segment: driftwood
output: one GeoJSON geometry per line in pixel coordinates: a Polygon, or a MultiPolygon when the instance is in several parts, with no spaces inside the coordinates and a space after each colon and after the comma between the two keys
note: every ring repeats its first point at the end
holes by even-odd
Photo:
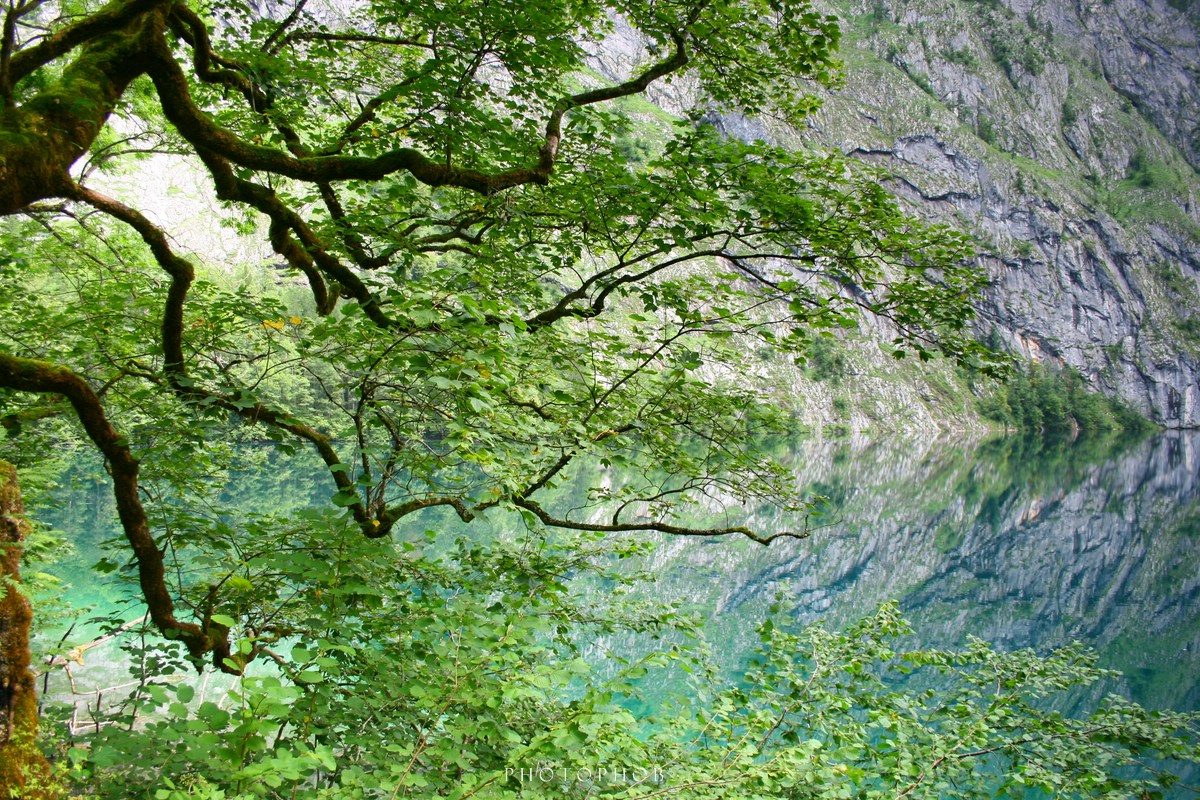
{"type": "Polygon", "coordinates": [[[65,667],[72,663],[83,666],[84,662],[84,654],[91,649],[117,638],[124,633],[146,623],[150,617],[148,613],[141,618],[125,623],[113,631],[83,644],[71,648],[64,654],[52,656],[43,668],[34,672],[34,677],[41,677],[55,667],[65,667]]]}

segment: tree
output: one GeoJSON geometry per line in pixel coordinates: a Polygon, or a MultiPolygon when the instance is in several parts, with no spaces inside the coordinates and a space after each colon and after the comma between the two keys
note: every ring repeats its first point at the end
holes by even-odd
{"type": "MultiPolygon", "coordinates": [[[[203,705],[191,716],[188,691],[148,684],[139,701],[167,710],[160,730],[176,766],[199,754],[212,792],[329,789],[313,772],[340,770],[339,791],[454,791],[468,770],[511,795],[513,759],[566,752],[583,740],[621,744],[645,767],[670,738],[633,739],[611,689],[593,686],[570,704],[549,699],[587,669],[570,656],[577,630],[666,629],[673,616],[585,609],[564,590],[571,575],[621,582],[596,562],[625,545],[605,537],[636,530],[697,537],[743,535],[761,543],[808,533],[689,521],[689,507],[756,500],[803,508],[782,471],[756,445],[787,420],[738,376],[749,346],[801,359],[813,338],[867,313],[893,326],[895,355],[939,353],[987,370],[997,363],[970,335],[971,302],[981,284],[964,238],[906,217],[873,170],[838,157],[723,139],[705,120],[728,111],[798,123],[815,105],[810,88],[836,80],[837,23],[801,2],[595,4],[589,2],[367,3],[347,11],[298,4],[260,17],[237,4],[118,0],[103,6],[10,2],[0,52],[0,211],[9,216],[0,268],[0,384],[5,426],[25,439],[67,409],[105,460],[137,581],[155,627],[191,659],[239,675],[255,660],[271,660],[281,678],[245,677],[240,715],[203,705]],[[102,175],[149,152],[171,153],[195,170],[251,233],[265,234],[276,257],[242,287],[225,271],[182,254],[147,210],[101,191],[102,175]],[[229,438],[255,435],[316,453],[338,512],[292,518],[201,513],[202,474],[226,458],[229,438]],[[446,509],[464,521],[506,513],[514,526],[575,532],[581,538],[460,548],[448,562],[419,557],[389,540],[401,519],[446,509]],[[546,499],[585,461],[620,467],[627,478],[591,490],[571,509],[546,499]],[[640,51],[625,75],[599,71],[586,53],[619,27],[640,51]],[[665,85],[692,105],[647,142],[644,98],[665,85]],[[390,753],[389,784],[367,776],[390,753]],[[148,504],[147,475],[170,496],[148,504]]],[[[788,780],[758,766],[777,763],[802,772],[807,744],[763,763],[790,713],[780,697],[758,697],[740,717],[740,695],[714,696],[711,720],[680,735],[704,738],[718,721],[739,780],[788,780]]],[[[130,770],[112,790],[179,775],[129,759],[140,740],[109,731],[92,764],[130,770]]],[[[721,767],[693,749],[696,771],[721,767]]]]}
{"type": "MultiPolygon", "coordinates": [[[[137,445],[107,409],[108,398],[139,392],[174,396],[172,411],[202,426],[236,418],[317,450],[336,489],[334,503],[349,509],[365,537],[385,537],[399,519],[430,506],[450,506],[464,521],[493,506],[514,509],[538,524],[597,531],[653,530],[680,535],[744,534],[765,542],[778,535],[735,528],[689,528],[671,522],[676,499],[710,488],[791,503],[778,473],[738,442],[740,430],[772,424],[748,390],[711,389],[695,375],[731,356],[728,337],[756,337],[784,350],[798,349],[815,330],[849,324],[859,308],[894,321],[897,346],[977,360],[982,351],[964,331],[980,277],[962,263],[963,241],[904,217],[871,173],[835,158],[722,140],[698,116],[681,121],[652,159],[631,162],[621,144],[633,124],[621,103],[663,82],[686,83],[704,108],[799,118],[814,105],[805,87],[834,80],[837,24],[803,3],[651,4],[621,12],[590,3],[376,3],[344,13],[297,4],[281,20],[247,17],[238,3],[197,11],[180,2],[119,0],[97,9],[67,7],[55,18],[38,2],[14,2],[6,16],[0,86],[4,101],[0,211],[29,219],[3,277],[10,321],[0,373],[10,404],[31,393],[65,398],[107,463],[142,589],[157,629],[225,669],[236,669],[215,596],[196,620],[178,617],[139,487],[137,445]],[[262,217],[284,274],[302,276],[311,298],[289,309],[196,286],[196,267],[141,210],[90,187],[90,174],[149,149],[179,151],[206,173],[218,198],[262,217]],[[147,254],[119,256],[127,290],[97,301],[81,294],[75,326],[122,307],[132,310],[122,338],[110,325],[85,333],[86,346],[31,342],[19,330],[50,314],[44,269],[34,255],[42,239],[93,235],[113,246],[117,222],[137,233],[147,254]],[[557,516],[539,502],[540,495],[584,456],[652,466],[641,483],[608,500],[617,509],[607,521],[557,516]],[[628,76],[605,80],[589,68],[583,44],[601,40],[619,19],[633,28],[645,54],[628,76]],[[282,363],[302,371],[325,400],[324,417],[308,420],[272,382],[282,363]],[[680,447],[680,431],[703,445],[680,447]]],[[[75,258],[57,268],[67,281],[89,269],[114,270],[75,258]]]]}
{"type": "Polygon", "coordinates": [[[28,524],[23,518],[24,511],[14,467],[0,460],[0,564],[3,570],[0,574],[0,793],[37,797],[37,781],[48,774],[48,764],[36,745],[37,713],[36,691],[30,665],[30,628],[32,616],[29,600],[23,593],[20,576],[20,561],[28,524]]]}

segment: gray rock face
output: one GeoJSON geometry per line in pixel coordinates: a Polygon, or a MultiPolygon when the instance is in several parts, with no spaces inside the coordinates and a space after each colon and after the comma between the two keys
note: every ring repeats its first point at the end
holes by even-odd
{"type": "MultiPolygon", "coordinates": [[[[886,160],[897,170],[899,188],[923,214],[962,224],[983,240],[983,264],[993,279],[982,310],[984,328],[993,327],[1015,352],[1077,368],[1096,388],[1123,398],[1158,422],[1175,428],[1200,426],[1200,365],[1195,331],[1200,282],[1200,243],[1195,200],[1200,150],[1200,52],[1193,23],[1160,0],[1112,0],[1097,2],[1006,0],[1010,14],[969,4],[897,0],[893,18],[922,18],[915,44],[906,32],[884,50],[909,78],[926,85],[959,121],[974,125],[976,135],[945,125],[936,113],[925,126],[892,115],[888,132],[896,134],[885,147],[871,149],[826,130],[826,137],[867,157],[886,160]],[[944,6],[945,17],[928,13],[944,6]]],[[[878,90],[850,91],[869,103],[878,90]]]]}
{"type": "MultiPolygon", "coordinates": [[[[981,243],[981,263],[993,279],[981,309],[981,335],[997,337],[1023,356],[1076,368],[1095,389],[1120,397],[1156,421],[1170,427],[1200,427],[1200,117],[1200,50],[1194,22],[1161,0],[1003,0],[1004,4],[963,0],[876,0],[857,9],[838,8],[845,32],[846,86],[831,95],[805,131],[771,130],[772,139],[801,145],[824,144],[881,164],[893,174],[893,188],[918,214],[971,231],[981,243]]],[[[763,138],[757,123],[723,117],[718,122],[732,136],[763,138]]]]}
{"type": "Polygon", "coordinates": [[[1042,20],[1068,43],[1073,43],[1081,57],[1097,61],[1104,77],[1114,89],[1125,96],[1174,144],[1193,166],[1200,167],[1200,51],[1194,21],[1162,0],[1084,0],[1080,2],[1056,1],[1036,4],[1028,0],[1011,0],[1009,7],[1019,14],[1042,20]]]}
{"type": "Polygon", "coordinates": [[[856,151],[863,157],[899,162],[918,171],[913,178],[899,180],[897,190],[928,214],[944,216],[938,206],[948,206],[997,247],[982,258],[992,281],[979,314],[984,327],[994,327],[1011,350],[1033,360],[1049,359],[1078,369],[1096,388],[1121,397],[1168,427],[1200,426],[1200,364],[1193,353],[1182,351],[1173,324],[1180,318],[1157,305],[1170,304],[1153,282],[1152,269],[1164,266],[1192,284],[1200,282],[1200,250],[1195,239],[1155,223],[1134,234],[1104,215],[1091,215],[1079,206],[1068,210],[1047,198],[1028,198],[1019,203],[1003,196],[992,179],[986,162],[965,156],[932,136],[900,137],[891,151],[856,151]],[[932,193],[921,188],[921,173],[937,176],[936,184],[953,187],[932,193]]]}
{"type": "MultiPolygon", "coordinates": [[[[1161,0],[854,0],[828,9],[843,18],[846,82],[801,131],[726,114],[708,117],[729,136],[804,146],[832,146],[887,168],[893,189],[920,215],[967,230],[980,241],[981,263],[993,280],[980,310],[980,333],[1027,357],[1077,369],[1094,389],[1116,396],[1167,427],[1200,427],[1200,42],[1195,21],[1161,0]]],[[[622,76],[638,46],[620,29],[614,39],[592,54],[599,72],[622,76]]],[[[670,111],[670,98],[655,98],[670,111]]]]}

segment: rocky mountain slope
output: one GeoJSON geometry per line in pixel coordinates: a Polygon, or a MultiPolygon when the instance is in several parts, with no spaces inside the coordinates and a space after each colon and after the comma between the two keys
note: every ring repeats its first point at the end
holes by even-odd
{"type": "MultiPolygon", "coordinates": [[[[1200,426],[1200,87],[1199,7],[1181,0],[1033,0],[853,0],[826,8],[843,19],[845,83],[800,132],[732,115],[712,116],[728,135],[811,146],[831,146],[881,165],[891,173],[892,187],[921,215],[969,229],[980,241],[981,261],[993,280],[981,310],[980,335],[1027,358],[1073,367],[1097,390],[1119,397],[1168,428],[1200,426]]],[[[615,74],[635,57],[636,49],[619,31],[596,56],[599,67],[615,74]]],[[[668,109],[686,99],[664,95],[658,101],[668,109]]]]}
{"type": "Polygon", "coordinates": [[[1074,366],[1099,390],[1122,397],[1160,423],[1173,427],[1200,426],[1200,74],[1196,13],[1156,0],[874,0],[835,9],[845,21],[847,81],[803,132],[772,131],[776,136],[831,145],[884,165],[895,173],[894,186],[921,214],[964,226],[978,236],[991,283],[982,312],[982,335],[995,337],[1023,356],[1074,366]]]}

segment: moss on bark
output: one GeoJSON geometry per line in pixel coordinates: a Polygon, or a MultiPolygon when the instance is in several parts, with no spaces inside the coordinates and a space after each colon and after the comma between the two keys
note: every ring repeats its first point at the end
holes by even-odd
{"type": "Polygon", "coordinates": [[[148,39],[165,26],[165,11],[157,10],[133,16],[123,28],[100,35],[80,47],[77,55],[65,67],[60,78],[20,106],[6,108],[0,115],[0,214],[13,213],[41,199],[64,195],[70,185],[68,169],[91,145],[129,83],[145,71],[148,39]]]}
{"type": "Polygon", "coordinates": [[[0,460],[0,798],[23,798],[39,800],[53,796],[47,786],[50,769],[48,763],[36,745],[37,723],[37,706],[35,680],[31,670],[30,634],[32,611],[28,600],[21,590],[19,567],[23,543],[28,532],[15,467],[0,460]]]}

